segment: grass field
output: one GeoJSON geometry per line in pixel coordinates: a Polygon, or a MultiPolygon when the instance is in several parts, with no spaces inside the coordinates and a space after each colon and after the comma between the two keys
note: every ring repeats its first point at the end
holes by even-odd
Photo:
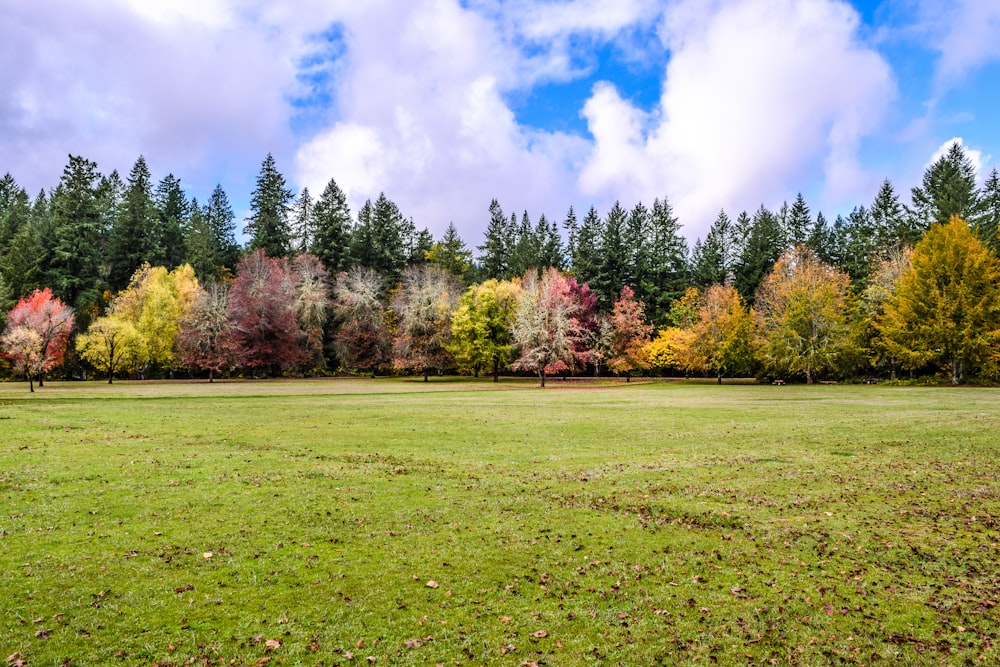
{"type": "Polygon", "coordinates": [[[1000,392],[988,389],[726,386],[659,383],[587,387],[447,381],[331,380],[257,383],[51,383],[31,396],[23,383],[0,385],[0,657],[29,664],[401,665],[910,664],[998,664],[1000,535],[1000,392]]]}

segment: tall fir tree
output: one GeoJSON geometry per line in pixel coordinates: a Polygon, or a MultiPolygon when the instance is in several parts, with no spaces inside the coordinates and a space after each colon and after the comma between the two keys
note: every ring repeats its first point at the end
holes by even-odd
{"type": "Polygon", "coordinates": [[[913,220],[906,212],[891,182],[885,178],[869,210],[875,233],[875,243],[880,253],[887,252],[897,248],[902,245],[911,246],[920,238],[921,232],[919,228],[913,226],[913,220]]]}
{"type": "Polygon", "coordinates": [[[977,234],[981,241],[986,245],[996,254],[1000,254],[1000,176],[994,167],[985,182],[982,189],[982,211],[980,219],[976,227],[977,234]]]}
{"type": "Polygon", "coordinates": [[[644,266],[640,269],[641,291],[649,319],[656,323],[664,322],[671,304],[682,296],[689,281],[687,244],[680,232],[680,224],[668,199],[655,199],[648,218],[648,230],[644,237],[644,266]]]}
{"type": "Polygon", "coordinates": [[[549,222],[543,213],[539,219],[535,231],[535,235],[538,246],[538,268],[545,268],[552,267],[562,269],[564,261],[561,238],[555,221],[549,222]]]}
{"type": "Polygon", "coordinates": [[[532,225],[528,212],[525,210],[516,231],[516,238],[512,248],[510,264],[510,270],[513,276],[520,276],[530,269],[539,269],[539,241],[535,229],[532,225]]]}
{"type": "Polygon", "coordinates": [[[153,196],[156,215],[152,236],[153,255],[146,260],[155,266],[163,266],[170,270],[186,262],[184,236],[184,228],[187,224],[190,211],[190,204],[180,184],[180,179],[168,173],[157,185],[153,196]]]}
{"type": "Polygon", "coordinates": [[[752,218],[734,270],[734,285],[740,294],[748,304],[752,304],[758,288],[784,250],[784,236],[779,217],[761,205],[752,218]]]}
{"type": "Polygon", "coordinates": [[[512,246],[511,241],[513,234],[506,216],[497,200],[493,199],[489,207],[490,219],[485,232],[483,245],[477,247],[480,252],[479,261],[483,277],[487,279],[503,280],[511,277],[511,269],[510,265],[512,246]]]}
{"type": "Polygon", "coordinates": [[[277,168],[272,154],[268,153],[262,164],[251,199],[251,215],[247,218],[244,233],[250,237],[247,248],[249,252],[262,248],[270,257],[283,257],[289,255],[291,250],[291,232],[289,220],[289,213],[293,195],[284,178],[277,168]]]}
{"type": "Polygon", "coordinates": [[[582,284],[594,284],[600,272],[601,258],[603,254],[604,221],[592,205],[581,224],[576,244],[575,251],[571,257],[571,264],[574,277],[582,284]]]}
{"type": "Polygon", "coordinates": [[[291,219],[292,243],[293,250],[298,253],[306,253],[312,244],[312,237],[314,226],[315,205],[308,187],[304,187],[292,206],[291,219]]]}
{"type": "Polygon", "coordinates": [[[797,245],[805,243],[809,237],[812,225],[812,221],[809,207],[806,203],[802,193],[798,193],[796,199],[790,207],[786,221],[785,229],[786,243],[792,245],[797,245]]]}
{"type": "Polygon", "coordinates": [[[699,249],[693,251],[691,264],[692,282],[697,286],[706,288],[714,284],[726,285],[732,268],[733,254],[732,242],[733,224],[723,209],[712,225],[699,249]]]}
{"type": "Polygon", "coordinates": [[[839,265],[839,257],[835,252],[833,230],[823,213],[819,211],[815,222],[806,243],[807,247],[825,262],[836,266],[839,265]]]}
{"type": "Polygon", "coordinates": [[[847,218],[846,225],[838,230],[841,235],[839,239],[835,239],[835,243],[839,248],[839,268],[847,273],[852,281],[852,287],[859,291],[864,289],[866,280],[877,262],[878,256],[877,244],[878,240],[876,227],[870,212],[862,205],[853,209],[847,218]]]}
{"type": "Polygon", "coordinates": [[[631,250],[626,243],[626,229],[628,214],[617,200],[606,217],[601,242],[602,251],[599,259],[598,270],[591,285],[598,298],[598,302],[603,310],[609,310],[611,305],[625,283],[631,250]]]}
{"type": "Polygon", "coordinates": [[[310,252],[318,257],[331,274],[334,275],[349,268],[352,223],[351,214],[345,194],[332,178],[325,187],[313,209],[310,252]]]}
{"type": "Polygon", "coordinates": [[[973,226],[978,223],[982,207],[979,192],[976,186],[976,168],[960,142],[956,141],[951,144],[946,152],[925,170],[921,185],[912,189],[912,207],[909,212],[913,219],[912,224],[922,234],[932,223],[948,224],[952,216],[957,216],[973,226]]]}
{"type": "Polygon", "coordinates": [[[191,201],[191,212],[185,230],[186,261],[190,264],[198,278],[203,282],[218,277],[218,266],[216,262],[216,250],[213,236],[204,207],[200,206],[196,198],[191,201]]]}
{"type": "Polygon", "coordinates": [[[152,183],[151,174],[144,157],[140,156],[134,164],[129,174],[121,205],[113,222],[108,244],[107,262],[109,266],[108,281],[111,289],[115,291],[124,290],[135,271],[145,262],[152,262],[156,256],[155,246],[156,240],[153,234],[157,214],[152,197],[152,183]]]}
{"type": "Polygon", "coordinates": [[[449,224],[440,241],[435,242],[427,254],[427,261],[443,269],[466,284],[472,265],[472,254],[462,239],[453,222],[449,224]]]}
{"type": "Polygon", "coordinates": [[[96,163],[82,157],[70,155],[59,184],[52,195],[52,255],[43,282],[68,304],[73,306],[85,327],[85,313],[91,312],[100,302],[105,283],[102,276],[100,250],[101,222],[97,190],[100,177],[96,163]]]}
{"type": "Polygon", "coordinates": [[[566,234],[566,241],[564,261],[567,265],[572,266],[573,258],[576,256],[578,239],[580,228],[573,206],[570,206],[566,216],[563,222],[563,228],[566,234]]]}
{"type": "Polygon", "coordinates": [[[219,183],[213,190],[203,209],[203,213],[212,238],[213,261],[215,266],[215,275],[219,278],[231,278],[240,257],[240,248],[235,238],[236,228],[235,215],[225,191],[219,183]]]}
{"type": "Polygon", "coordinates": [[[385,279],[387,287],[395,287],[407,260],[403,226],[407,222],[400,212],[396,204],[381,193],[374,204],[368,200],[359,212],[357,228],[352,238],[351,253],[355,263],[373,269],[385,279]]]}

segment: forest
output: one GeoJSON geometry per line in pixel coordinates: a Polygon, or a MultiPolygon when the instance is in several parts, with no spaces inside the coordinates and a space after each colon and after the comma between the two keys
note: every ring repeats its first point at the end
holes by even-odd
{"type": "Polygon", "coordinates": [[[778,209],[718,215],[705,237],[689,247],[668,198],[581,215],[570,207],[562,221],[507,212],[494,199],[481,245],[469,247],[451,224],[439,239],[414,224],[385,193],[353,213],[341,188],[331,179],[320,195],[293,192],[269,154],[261,166],[239,244],[234,209],[221,185],[203,203],[188,196],[172,173],[155,182],[144,158],[140,156],[125,179],[80,156],[70,156],[58,185],[33,197],[8,173],[0,179],[0,375],[41,383],[48,377],[208,377],[277,377],[345,373],[480,374],[523,373],[537,376],[542,386],[550,375],[689,375],[792,381],[994,382],[1000,368],[1000,237],[1000,178],[995,168],[980,186],[970,157],[957,142],[927,169],[906,203],[887,179],[872,202],[832,221],[812,212],[801,194],[778,209]]]}

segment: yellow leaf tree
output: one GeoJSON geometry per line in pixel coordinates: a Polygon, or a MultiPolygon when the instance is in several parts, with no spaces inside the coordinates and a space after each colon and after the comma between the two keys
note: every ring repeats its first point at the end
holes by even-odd
{"type": "Polygon", "coordinates": [[[989,361],[1000,329],[1000,263],[960,218],[953,217],[949,224],[933,225],[914,248],[910,267],[901,276],[897,287],[880,320],[880,328],[887,351],[903,361],[904,367],[915,368],[932,364],[949,371],[953,385],[963,383],[970,373],[989,361]]]}
{"type": "Polygon", "coordinates": [[[716,376],[720,385],[725,375],[749,371],[753,361],[753,321],[735,287],[715,284],[707,289],[697,312],[697,318],[690,329],[691,343],[685,356],[687,367],[692,370],[710,373],[716,376]]]}
{"type": "Polygon", "coordinates": [[[170,272],[163,266],[152,267],[146,263],[135,272],[128,287],[117,295],[112,303],[111,310],[114,315],[132,324],[143,342],[142,350],[145,356],[137,364],[143,371],[151,365],[163,368],[172,368],[175,357],[175,345],[182,319],[188,314],[198,294],[198,282],[190,265],[183,265],[170,272]]]}
{"type": "Polygon", "coordinates": [[[849,342],[848,301],[849,276],[822,261],[806,246],[798,246],[786,251],[763,282],[756,295],[755,317],[758,329],[758,348],[761,361],[769,369],[780,374],[803,374],[810,385],[818,373],[834,367],[849,342]]]}
{"type": "Polygon", "coordinates": [[[98,318],[92,323],[85,334],[78,335],[76,348],[81,357],[97,369],[108,374],[108,383],[112,384],[114,373],[133,368],[147,357],[142,337],[131,322],[117,315],[98,318]]]}

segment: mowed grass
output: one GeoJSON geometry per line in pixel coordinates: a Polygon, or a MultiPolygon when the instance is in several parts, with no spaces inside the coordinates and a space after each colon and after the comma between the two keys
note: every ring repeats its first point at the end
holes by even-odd
{"type": "Polygon", "coordinates": [[[524,383],[331,380],[259,383],[51,384],[30,396],[22,383],[0,386],[0,656],[34,665],[87,664],[489,665],[826,664],[998,664],[1000,522],[1000,392],[988,389],[726,386],[656,383],[588,387],[554,381],[543,391],[524,383]]]}

